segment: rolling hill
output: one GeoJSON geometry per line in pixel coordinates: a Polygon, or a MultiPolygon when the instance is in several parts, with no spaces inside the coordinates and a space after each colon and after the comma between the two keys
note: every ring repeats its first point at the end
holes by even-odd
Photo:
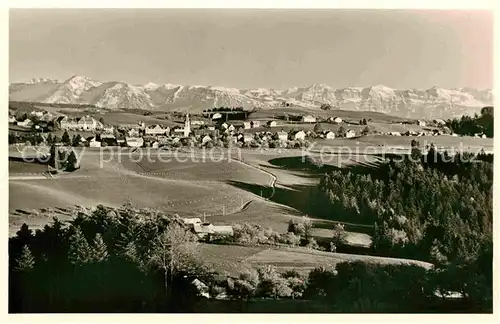
{"type": "Polygon", "coordinates": [[[271,110],[286,107],[306,108],[315,111],[320,111],[321,105],[328,104],[332,110],[366,111],[384,113],[407,118],[449,118],[469,114],[479,113],[481,108],[492,104],[493,98],[491,90],[482,90],[467,88],[447,89],[436,87],[425,89],[405,89],[397,90],[381,85],[366,87],[351,87],[336,89],[324,84],[315,84],[301,88],[297,87],[281,90],[259,88],[255,89],[240,89],[211,86],[197,86],[148,83],[144,85],[134,85],[117,81],[105,82],[97,81],[85,76],[74,76],[63,82],[46,79],[33,79],[26,83],[11,83],[9,87],[10,101],[35,101],[47,103],[61,103],[90,104],[111,109],[151,109],[160,111],[185,110],[195,112],[214,107],[227,106],[232,107],[239,106],[249,109],[271,110]]]}

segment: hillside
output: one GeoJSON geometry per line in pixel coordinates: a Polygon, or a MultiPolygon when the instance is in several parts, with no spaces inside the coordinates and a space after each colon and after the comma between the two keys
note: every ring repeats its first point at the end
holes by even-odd
{"type": "Polygon", "coordinates": [[[427,89],[394,89],[380,85],[365,87],[351,87],[336,89],[323,84],[315,84],[301,88],[295,87],[283,90],[267,89],[240,89],[211,86],[198,86],[148,83],[144,85],[134,85],[119,81],[103,82],[84,76],[74,76],[63,82],[44,79],[34,79],[26,83],[12,83],[9,87],[10,101],[38,101],[47,103],[90,104],[109,109],[153,109],[161,111],[184,110],[199,112],[208,108],[224,106],[232,107],[239,106],[249,109],[255,108],[264,110],[283,107],[296,107],[319,111],[321,106],[327,104],[330,110],[344,110],[378,112],[408,118],[450,118],[466,114],[471,115],[479,112],[481,108],[493,104],[492,90],[481,90],[468,88],[448,89],[434,87],[427,89]]]}

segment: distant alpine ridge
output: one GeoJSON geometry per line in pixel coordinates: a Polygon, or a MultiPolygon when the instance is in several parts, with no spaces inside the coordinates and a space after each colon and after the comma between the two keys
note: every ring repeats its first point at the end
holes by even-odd
{"type": "Polygon", "coordinates": [[[295,87],[284,90],[267,89],[263,88],[253,89],[241,89],[212,86],[197,86],[148,83],[144,85],[134,85],[119,81],[101,82],[85,76],[74,76],[63,82],[45,78],[35,78],[25,83],[11,83],[9,87],[10,101],[29,101],[49,103],[90,104],[109,109],[139,109],[164,111],[183,110],[195,112],[216,107],[243,107],[247,109],[273,109],[283,107],[293,107],[317,109],[374,111],[409,118],[449,118],[479,113],[481,108],[493,104],[492,89],[482,90],[467,88],[447,89],[436,87],[425,89],[415,89],[397,90],[381,85],[366,87],[351,87],[336,89],[324,84],[315,84],[301,88],[295,87]]]}

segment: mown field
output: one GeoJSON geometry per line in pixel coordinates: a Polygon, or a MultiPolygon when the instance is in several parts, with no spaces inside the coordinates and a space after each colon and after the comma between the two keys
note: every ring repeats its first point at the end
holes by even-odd
{"type": "Polygon", "coordinates": [[[200,253],[204,255],[209,265],[219,272],[228,275],[235,276],[251,267],[265,266],[270,265],[277,267],[279,271],[283,271],[294,269],[303,272],[308,272],[316,267],[334,265],[341,262],[358,260],[368,262],[372,262],[384,264],[415,264],[426,268],[430,268],[431,264],[424,262],[412,260],[349,254],[325,252],[317,251],[299,247],[295,248],[272,248],[264,246],[254,247],[208,244],[201,244],[198,248],[200,253]]]}

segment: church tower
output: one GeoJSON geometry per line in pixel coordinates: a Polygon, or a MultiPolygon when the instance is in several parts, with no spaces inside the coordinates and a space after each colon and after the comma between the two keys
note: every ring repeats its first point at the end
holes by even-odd
{"type": "Polygon", "coordinates": [[[190,124],[189,115],[187,112],[186,115],[184,129],[184,137],[188,137],[191,131],[190,128],[190,124]]]}

